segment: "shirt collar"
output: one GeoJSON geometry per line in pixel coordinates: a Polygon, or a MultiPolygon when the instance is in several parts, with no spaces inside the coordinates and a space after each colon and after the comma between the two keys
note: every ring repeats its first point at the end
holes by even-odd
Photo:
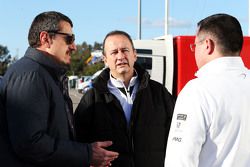
{"type": "MultiPolygon", "coordinates": [[[[111,74],[110,72],[110,81],[112,84],[114,86],[118,88],[125,88],[125,86],[122,80],[118,78],[114,78],[111,74]]],[[[130,80],[128,88],[130,88],[130,87],[135,85],[137,81],[138,77],[136,70],[134,74],[134,75],[130,80]]]]}
{"type": "Polygon", "coordinates": [[[241,57],[239,56],[225,56],[227,57],[223,57],[217,58],[209,62],[200,68],[195,74],[196,77],[200,77],[204,75],[210,74],[214,74],[219,73],[226,70],[234,69],[238,69],[247,70],[247,68],[245,67],[241,57]]]}

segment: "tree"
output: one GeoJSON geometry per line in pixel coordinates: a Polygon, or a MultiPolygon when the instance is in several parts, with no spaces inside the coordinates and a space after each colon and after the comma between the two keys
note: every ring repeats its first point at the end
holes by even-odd
{"type": "Polygon", "coordinates": [[[8,67],[8,65],[11,61],[11,54],[10,56],[9,51],[6,46],[4,46],[0,45],[0,75],[4,75],[4,74],[6,71],[8,67]]]}
{"type": "Polygon", "coordinates": [[[67,75],[75,75],[79,76],[86,75],[91,75],[104,67],[104,63],[102,62],[92,65],[88,65],[87,60],[90,58],[92,50],[101,50],[102,48],[102,44],[95,42],[93,47],[86,42],[81,43],[83,44],[78,44],[76,45],[77,49],[71,56],[71,63],[69,71],[68,70],[67,75]]]}
{"type": "Polygon", "coordinates": [[[102,50],[102,44],[97,42],[94,42],[94,44],[93,49],[96,50],[102,50]]]}
{"type": "Polygon", "coordinates": [[[76,45],[77,49],[71,56],[71,62],[70,69],[68,73],[68,75],[76,75],[81,76],[86,65],[85,62],[89,57],[91,53],[90,48],[91,50],[91,46],[89,45],[85,42],[84,42],[80,45],[76,45]]]}

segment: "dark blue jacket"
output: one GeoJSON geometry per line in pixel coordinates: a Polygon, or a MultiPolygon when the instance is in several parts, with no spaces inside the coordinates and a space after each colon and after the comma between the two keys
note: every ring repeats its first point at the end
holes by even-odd
{"type": "Polygon", "coordinates": [[[1,110],[0,127],[0,166],[9,166],[13,167],[24,166],[36,166],[57,167],[61,166],[74,167],[80,167],[89,166],[91,156],[91,150],[90,145],[79,143],[74,140],[74,132],[72,114],[72,103],[68,95],[67,86],[67,81],[65,75],[66,70],[57,64],[50,57],[44,53],[33,48],[28,48],[24,57],[10,67],[4,77],[2,82],[2,86],[0,90],[3,106],[1,110]]]}

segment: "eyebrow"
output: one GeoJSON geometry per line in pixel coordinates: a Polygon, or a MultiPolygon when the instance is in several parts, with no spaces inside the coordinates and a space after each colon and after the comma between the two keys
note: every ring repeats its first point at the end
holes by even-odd
{"type": "Polygon", "coordinates": [[[112,51],[125,50],[129,50],[129,48],[125,47],[121,48],[117,48],[110,51],[112,51]]]}

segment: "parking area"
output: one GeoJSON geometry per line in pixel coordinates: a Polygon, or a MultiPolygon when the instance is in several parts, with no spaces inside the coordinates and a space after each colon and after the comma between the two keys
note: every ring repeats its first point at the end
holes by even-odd
{"type": "Polygon", "coordinates": [[[83,94],[78,93],[78,91],[77,90],[73,88],[74,89],[69,89],[69,94],[72,100],[73,104],[73,110],[74,112],[76,108],[80,101],[83,94]]]}

